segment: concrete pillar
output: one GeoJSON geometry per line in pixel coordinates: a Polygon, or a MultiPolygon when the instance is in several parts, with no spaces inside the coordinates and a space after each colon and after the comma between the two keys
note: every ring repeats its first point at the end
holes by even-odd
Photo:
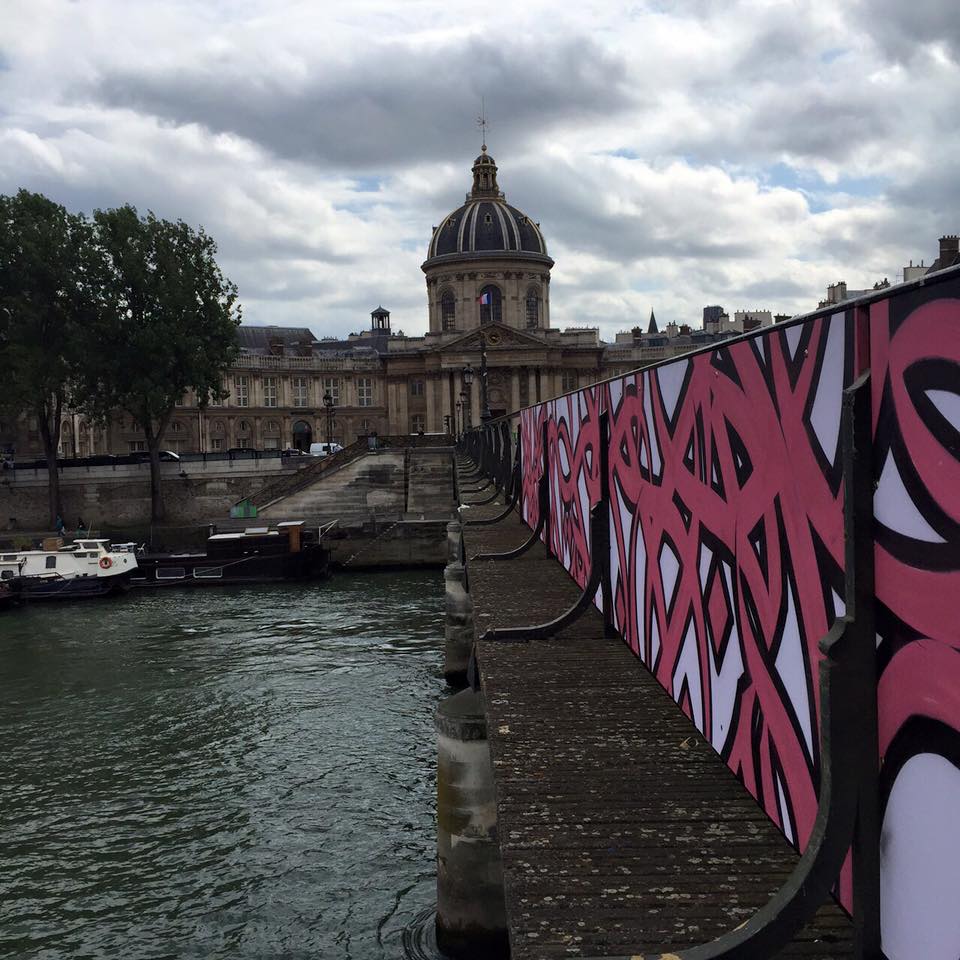
{"type": "Polygon", "coordinates": [[[474,627],[472,599],[466,589],[466,570],[461,562],[451,562],[445,569],[445,623],[444,678],[453,689],[461,689],[467,685],[467,675],[474,639],[474,627]]]}
{"type": "Polygon", "coordinates": [[[509,955],[501,862],[498,839],[496,805],[483,699],[480,693],[468,688],[442,701],[435,714],[438,748],[437,803],[438,833],[436,934],[438,947],[446,956],[462,960],[505,958],[509,955]]]}

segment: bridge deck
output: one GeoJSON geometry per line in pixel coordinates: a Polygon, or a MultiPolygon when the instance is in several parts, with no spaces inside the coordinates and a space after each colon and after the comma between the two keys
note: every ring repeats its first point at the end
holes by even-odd
{"type": "MultiPolygon", "coordinates": [[[[478,656],[488,708],[488,733],[495,774],[508,917],[513,960],[653,952],[703,943],[740,924],[767,901],[792,870],[798,856],[687,718],[620,641],[604,639],[600,615],[593,609],[559,637],[547,642],[479,644],[478,656]]],[[[579,592],[562,567],[538,545],[518,560],[468,564],[478,635],[491,626],[513,626],[550,620],[572,604],[579,592]]],[[[780,956],[812,958],[846,957],[852,953],[852,925],[844,913],[830,903],[780,956]]],[[[467,554],[509,549],[524,541],[530,532],[514,516],[493,527],[466,527],[467,554]]],[[[466,512],[472,519],[502,510],[492,505],[466,512]]]]}

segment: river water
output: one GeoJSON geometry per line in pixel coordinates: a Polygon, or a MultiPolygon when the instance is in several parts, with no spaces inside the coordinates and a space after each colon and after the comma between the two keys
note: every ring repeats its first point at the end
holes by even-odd
{"type": "Polygon", "coordinates": [[[32,607],[0,615],[0,957],[399,958],[409,954],[410,929],[435,901],[435,750],[431,712],[445,691],[441,673],[443,580],[436,572],[340,575],[324,584],[131,593],[117,599],[32,607]]]}

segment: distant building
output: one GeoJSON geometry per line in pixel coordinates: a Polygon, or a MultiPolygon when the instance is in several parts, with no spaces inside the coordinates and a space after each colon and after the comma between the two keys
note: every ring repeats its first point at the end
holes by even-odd
{"type": "Polygon", "coordinates": [[[740,332],[747,332],[764,327],[771,326],[773,322],[772,312],[768,310],[745,310],[743,311],[735,311],[734,318],[734,329],[740,332]]]}
{"type": "MultiPolygon", "coordinates": [[[[939,238],[939,255],[930,266],[926,266],[923,260],[918,264],[914,264],[912,259],[903,269],[903,282],[909,282],[920,278],[929,273],[960,264],[960,237],[956,235],[945,235],[939,238]]],[[[835,305],[865,296],[891,286],[890,281],[886,277],[871,288],[859,289],[850,289],[844,280],[827,286],[826,296],[817,306],[821,308],[835,305]]]]}

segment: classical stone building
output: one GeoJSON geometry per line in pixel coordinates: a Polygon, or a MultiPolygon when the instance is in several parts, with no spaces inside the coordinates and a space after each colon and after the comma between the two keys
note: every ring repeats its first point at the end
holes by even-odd
{"type": "MultiPolygon", "coordinates": [[[[462,375],[468,364],[479,374],[482,348],[486,352],[488,412],[496,416],[706,344],[718,335],[669,325],[662,334],[654,322],[644,334],[638,326],[609,344],[601,342],[597,328],[556,329],[550,326],[550,277],[553,264],[538,222],[507,202],[499,186],[497,165],[484,147],[472,166],[472,184],[463,204],[442,219],[433,230],[422,267],[426,280],[428,333],[416,338],[393,333],[389,312],[380,306],[371,313],[369,329],[343,339],[315,337],[307,328],[244,325],[239,328],[241,355],[223,384],[230,396],[223,403],[200,410],[193,397],[186,397],[169,424],[162,446],[177,452],[300,447],[326,439],[328,430],[342,444],[374,431],[383,434],[453,432],[481,421],[481,392],[477,377],[469,390],[462,375]],[[329,416],[322,398],[333,399],[329,416]]],[[[61,446],[63,456],[142,451],[144,441],[128,416],[119,415],[106,429],[96,429],[75,415],[67,415],[61,446]]],[[[26,457],[41,453],[36,432],[26,418],[0,428],[0,446],[26,457]]]]}

